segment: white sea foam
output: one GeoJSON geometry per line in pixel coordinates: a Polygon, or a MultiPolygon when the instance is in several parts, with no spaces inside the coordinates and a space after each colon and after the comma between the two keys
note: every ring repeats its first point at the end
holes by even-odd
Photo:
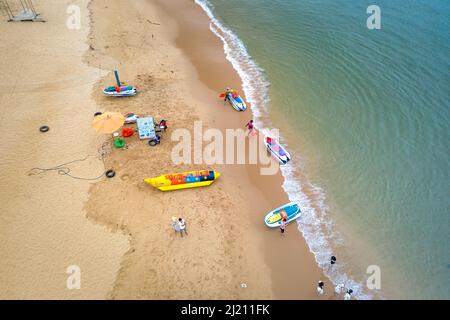
{"type": "MultiPolygon", "coordinates": [[[[347,288],[352,288],[357,299],[372,299],[370,295],[366,293],[362,284],[352,279],[345,270],[345,264],[341,262],[330,268],[330,258],[333,254],[333,245],[343,242],[333,230],[333,225],[327,214],[327,208],[325,204],[325,193],[317,186],[311,185],[307,186],[314,191],[314,208],[311,201],[302,190],[301,181],[298,179],[301,159],[295,156],[289,165],[280,167],[284,178],[283,189],[288,194],[289,200],[299,204],[303,212],[302,216],[298,220],[298,229],[306,240],[310,250],[314,254],[316,262],[323,270],[326,276],[335,284],[345,284],[347,288]]],[[[210,28],[213,33],[222,40],[226,57],[231,63],[241,79],[246,100],[250,103],[256,127],[265,135],[269,134],[270,122],[268,115],[268,107],[269,99],[268,90],[269,84],[262,68],[252,59],[245,46],[238,36],[215,17],[213,13],[213,6],[208,0],[195,0],[196,4],[204,10],[210,19],[210,28]]]]}
{"type": "Polygon", "coordinates": [[[269,83],[264,74],[264,70],[259,67],[251,57],[242,41],[229,29],[223,25],[220,21],[216,19],[211,10],[212,5],[209,1],[203,0],[195,0],[195,3],[202,7],[210,19],[210,28],[213,33],[223,41],[226,58],[229,60],[241,79],[246,101],[251,104],[254,117],[255,125],[258,126],[260,120],[267,116],[267,105],[269,101],[268,90],[269,83]]]}

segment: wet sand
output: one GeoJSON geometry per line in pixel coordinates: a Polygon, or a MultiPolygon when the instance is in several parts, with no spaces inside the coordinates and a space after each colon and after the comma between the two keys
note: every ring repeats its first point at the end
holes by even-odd
{"type": "MultiPolygon", "coordinates": [[[[318,267],[305,241],[297,229],[297,224],[293,223],[286,229],[286,237],[281,238],[278,230],[268,230],[263,223],[264,214],[290,200],[282,189],[283,178],[280,172],[272,176],[265,176],[260,174],[260,165],[227,165],[219,168],[225,173],[235,178],[234,183],[238,183],[251,207],[247,214],[250,220],[256,237],[261,241],[266,264],[269,268],[273,294],[276,299],[317,299],[315,288],[318,280],[324,281],[327,288],[332,286],[318,267]]],[[[221,101],[217,99],[218,93],[223,91],[227,85],[236,88],[239,92],[243,92],[240,79],[233,67],[226,59],[223,50],[223,44],[209,29],[209,19],[201,8],[190,1],[176,0],[170,2],[158,1],[172,16],[176,18],[179,25],[179,33],[175,44],[180,47],[194,65],[196,70],[195,76],[201,82],[189,81],[190,89],[198,100],[204,102],[196,104],[198,112],[210,123],[212,127],[219,128],[223,131],[228,128],[242,128],[252,118],[250,110],[240,113],[236,112],[230,107],[223,107],[221,101]]],[[[332,298],[332,295],[324,295],[322,299],[332,298]]]]}

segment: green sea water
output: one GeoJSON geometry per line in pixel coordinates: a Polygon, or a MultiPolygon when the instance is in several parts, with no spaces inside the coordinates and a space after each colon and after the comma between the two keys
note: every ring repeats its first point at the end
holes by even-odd
{"type": "Polygon", "coordinates": [[[450,143],[450,1],[440,0],[417,1],[379,0],[375,1],[355,0],[257,0],[197,0],[199,4],[217,19],[227,54],[243,78],[245,93],[261,126],[269,124],[280,129],[283,141],[294,156],[289,169],[284,170],[285,188],[291,199],[300,201],[310,208],[310,219],[299,225],[319,263],[334,282],[350,282],[360,298],[431,298],[450,299],[450,143]],[[381,10],[381,30],[367,29],[367,6],[377,4],[381,10]],[[379,266],[381,273],[381,290],[366,288],[367,267],[371,265],[379,266]],[[330,254],[337,254],[338,262],[331,272],[327,264],[330,254]]]}

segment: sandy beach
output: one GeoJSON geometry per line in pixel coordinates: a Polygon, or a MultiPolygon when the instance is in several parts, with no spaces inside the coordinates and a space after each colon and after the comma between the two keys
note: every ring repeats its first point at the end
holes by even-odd
{"type": "Polygon", "coordinates": [[[233,86],[241,93],[240,79],[225,57],[222,43],[209,29],[208,16],[192,1],[125,1],[88,0],[82,1],[49,1],[38,5],[47,23],[13,24],[0,21],[0,27],[6,38],[0,45],[5,62],[0,68],[3,86],[0,90],[0,104],[6,120],[0,130],[3,135],[0,189],[5,206],[2,214],[1,231],[0,298],[113,299],[317,299],[316,290],[317,281],[324,280],[327,291],[320,299],[332,299],[331,285],[317,265],[295,223],[287,227],[286,236],[282,238],[278,230],[268,230],[263,223],[264,214],[289,201],[281,187],[282,175],[260,176],[260,165],[214,165],[222,175],[211,187],[164,193],[145,184],[142,179],[168,173],[205,168],[205,165],[174,165],[170,153],[176,143],[170,137],[174,129],[183,128],[193,132],[194,121],[202,121],[203,127],[220,129],[242,128],[252,116],[250,108],[241,114],[224,105],[216,96],[227,86],[233,86]],[[98,148],[111,137],[97,134],[90,126],[95,111],[114,111],[152,116],[157,120],[166,119],[170,125],[159,146],[152,147],[135,136],[126,140],[127,149],[107,148],[104,164],[96,157],[98,148]],[[50,167],[89,155],[89,159],[71,166],[72,174],[83,177],[96,177],[106,169],[113,168],[116,172],[114,179],[76,180],[53,171],[37,175],[28,175],[33,167],[50,167]],[[138,87],[139,95],[124,99],[112,99],[101,94],[101,89],[114,83],[113,68],[118,68],[123,83],[138,87]],[[73,263],[82,269],[82,287],[79,291],[66,289],[66,268],[73,263]],[[69,4],[80,5],[83,23],[79,31],[66,28],[66,9],[69,4]],[[170,226],[172,216],[183,217],[187,222],[189,235],[181,239],[170,226]],[[47,134],[39,133],[39,126],[51,126],[47,134]]]}
{"type": "MultiPolygon", "coordinates": [[[[74,176],[90,178],[103,173],[103,166],[97,157],[97,149],[101,141],[99,136],[90,129],[90,121],[97,108],[91,96],[92,86],[102,75],[102,71],[88,66],[82,61],[87,49],[88,20],[84,19],[80,30],[69,30],[66,26],[66,8],[72,1],[48,1],[39,5],[39,11],[45,13],[46,23],[8,23],[2,16],[0,29],[4,35],[0,44],[0,50],[3,62],[0,68],[1,81],[0,104],[4,122],[0,130],[4,141],[0,147],[2,158],[0,169],[0,192],[3,205],[1,217],[0,253],[0,298],[5,299],[103,299],[112,288],[121,259],[129,247],[127,236],[112,232],[103,225],[98,225],[85,218],[86,213],[83,208],[92,181],[78,180],[63,176],[54,171],[38,175],[28,175],[33,167],[49,168],[63,163],[89,156],[86,161],[74,163],[70,170],[74,176]],[[71,265],[79,265],[81,272],[81,290],[68,290],[66,286],[66,269],[71,265]],[[38,132],[41,125],[49,125],[50,131],[45,134],[38,132]]],[[[87,16],[87,1],[78,1],[82,15],[87,16]]]]}

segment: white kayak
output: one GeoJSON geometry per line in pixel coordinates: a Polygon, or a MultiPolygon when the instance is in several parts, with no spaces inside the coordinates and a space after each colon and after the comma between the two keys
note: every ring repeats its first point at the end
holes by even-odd
{"type": "Polygon", "coordinates": [[[266,215],[264,219],[266,226],[271,227],[278,227],[281,225],[281,221],[283,217],[283,215],[287,217],[287,222],[291,222],[301,216],[302,213],[297,203],[291,202],[280,207],[273,210],[266,215]]]}
{"type": "Polygon", "coordinates": [[[270,137],[266,137],[264,141],[265,144],[267,148],[276,159],[282,164],[286,164],[290,161],[291,157],[289,153],[285,150],[283,146],[282,146],[274,139],[270,137]]]}

